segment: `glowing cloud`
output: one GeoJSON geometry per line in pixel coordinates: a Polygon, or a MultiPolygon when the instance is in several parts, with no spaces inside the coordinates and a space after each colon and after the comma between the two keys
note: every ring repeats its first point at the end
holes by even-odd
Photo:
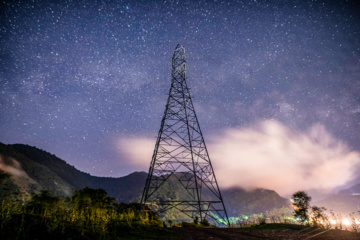
{"type": "Polygon", "coordinates": [[[143,137],[144,138],[121,138],[117,143],[117,147],[120,152],[125,158],[130,160],[130,165],[131,165],[138,168],[138,170],[142,170],[147,171],[150,165],[151,158],[154,150],[155,144],[156,139],[151,139],[143,137]]]}
{"type": "Polygon", "coordinates": [[[304,133],[289,129],[280,123],[274,120],[259,123],[257,126],[251,128],[237,129],[228,129],[222,135],[212,139],[212,143],[209,147],[212,160],[218,180],[219,184],[225,187],[240,186],[245,188],[262,187],[276,190],[281,194],[292,194],[294,191],[315,189],[322,190],[331,190],[336,187],[344,184],[351,180],[355,177],[355,168],[360,162],[360,153],[354,151],[350,151],[345,144],[331,136],[322,125],[314,125],[308,131],[304,133]]]}
{"type": "MultiPolygon", "coordinates": [[[[316,190],[329,191],[352,180],[355,176],[356,168],[360,162],[360,153],[348,149],[347,145],[331,136],[321,124],[313,126],[305,132],[291,130],[277,121],[272,120],[261,122],[251,127],[239,129],[228,129],[218,136],[213,136],[207,140],[209,153],[219,185],[223,187],[231,187],[238,186],[249,189],[258,187],[272,189],[284,195],[291,194],[298,190],[316,190]]],[[[130,160],[130,164],[146,171],[150,163],[156,140],[147,138],[132,138],[119,140],[118,147],[123,155],[130,160]]]]}

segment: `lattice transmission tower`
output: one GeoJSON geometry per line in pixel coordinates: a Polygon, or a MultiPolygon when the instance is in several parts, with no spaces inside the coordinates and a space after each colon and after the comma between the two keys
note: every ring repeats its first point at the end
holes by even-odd
{"type": "Polygon", "coordinates": [[[161,215],[174,208],[183,214],[193,219],[197,216],[201,222],[205,219],[225,225],[230,225],[227,214],[205,143],[194,108],[185,78],[186,67],[185,54],[185,49],[182,45],[177,45],[172,60],[172,80],[168,98],[157,139],[141,201],[143,208],[147,206],[161,215]]]}

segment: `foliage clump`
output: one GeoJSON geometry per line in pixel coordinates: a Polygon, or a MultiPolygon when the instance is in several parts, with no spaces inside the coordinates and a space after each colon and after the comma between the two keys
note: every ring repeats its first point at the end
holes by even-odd
{"type": "Polygon", "coordinates": [[[309,221],[309,217],[308,212],[310,205],[311,198],[306,192],[302,191],[298,191],[292,195],[293,205],[295,206],[295,210],[294,217],[300,220],[302,223],[307,222],[309,221]]]}
{"type": "Polygon", "coordinates": [[[328,221],[329,220],[327,215],[325,213],[326,209],[325,207],[321,207],[313,206],[311,207],[312,213],[311,218],[314,226],[324,226],[328,221]]]}
{"type": "Polygon", "coordinates": [[[299,192],[294,193],[292,197],[293,203],[295,208],[294,211],[294,217],[300,221],[301,223],[305,223],[305,221],[308,225],[312,224],[313,226],[331,228],[331,224],[328,217],[325,212],[326,210],[326,207],[310,206],[310,202],[312,198],[306,193],[302,191],[297,191],[299,192]],[[309,213],[309,210],[311,210],[311,213],[309,213]]]}
{"type": "Polygon", "coordinates": [[[13,203],[9,201],[2,201],[0,208],[0,239],[103,239],[125,239],[129,234],[153,227],[162,227],[163,225],[158,216],[151,211],[141,212],[141,205],[136,203],[126,204],[122,203],[118,204],[114,198],[108,197],[106,191],[102,189],[95,189],[85,188],[75,192],[71,198],[64,199],[51,195],[48,191],[43,191],[38,194],[33,195],[30,201],[23,205],[13,203]]]}

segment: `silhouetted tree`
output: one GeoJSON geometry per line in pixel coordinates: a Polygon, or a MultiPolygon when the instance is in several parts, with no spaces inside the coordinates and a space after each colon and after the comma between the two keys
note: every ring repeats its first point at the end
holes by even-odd
{"type": "Polygon", "coordinates": [[[197,225],[199,224],[199,217],[197,215],[194,219],[194,224],[197,225]]]}
{"type": "Polygon", "coordinates": [[[312,213],[312,219],[313,223],[315,226],[322,225],[326,223],[328,219],[327,215],[325,213],[326,209],[325,207],[321,207],[313,206],[311,207],[312,213]]]}
{"type": "Polygon", "coordinates": [[[79,190],[75,191],[75,192],[71,200],[72,203],[76,205],[80,209],[89,208],[87,207],[104,208],[112,209],[118,206],[115,198],[109,197],[107,196],[107,192],[103,189],[94,189],[86,187],[83,189],[79,190]]]}
{"type": "Polygon", "coordinates": [[[210,226],[210,224],[208,220],[207,219],[203,219],[200,223],[201,225],[206,227],[210,226]]]}
{"type": "Polygon", "coordinates": [[[299,219],[301,222],[305,222],[309,221],[308,211],[309,209],[311,198],[311,197],[307,195],[308,194],[303,191],[298,191],[292,195],[293,205],[295,206],[294,217],[299,219]]]}
{"type": "Polygon", "coordinates": [[[42,190],[39,194],[34,194],[31,199],[26,205],[26,209],[38,214],[44,213],[46,211],[54,211],[60,208],[63,208],[64,206],[63,202],[60,197],[52,195],[49,191],[42,190]]]}

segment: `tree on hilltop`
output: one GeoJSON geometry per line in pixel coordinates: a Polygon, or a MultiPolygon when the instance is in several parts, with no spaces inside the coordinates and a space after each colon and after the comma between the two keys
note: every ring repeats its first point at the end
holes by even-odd
{"type": "Polygon", "coordinates": [[[298,191],[292,195],[293,204],[295,207],[294,213],[294,217],[297,218],[302,222],[308,222],[309,220],[308,210],[309,210],[311,198],[308,194],[303,191],[298,191]]]}

